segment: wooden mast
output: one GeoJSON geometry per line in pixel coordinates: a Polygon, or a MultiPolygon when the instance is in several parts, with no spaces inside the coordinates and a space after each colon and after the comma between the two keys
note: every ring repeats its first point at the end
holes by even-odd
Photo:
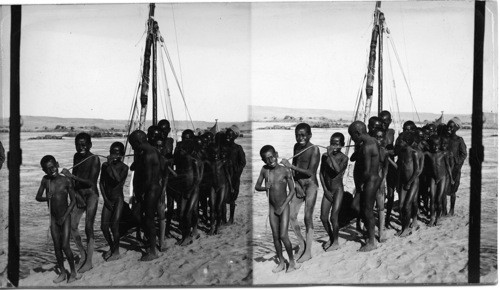
{"type": "Polygon", "coordinates": [[[157,48],[158,34],[157,36],[158,28],[158,23],[154,20],[153,27],[153,42],[152,46],[153,56],[153,80],[152,82],[153,86],[152,90],[153,102],[153,113],[152,119],[153,125],[157,125],[158,120],[157,115],[157,48]]]}
{"type": "Polygon", "coordinates": [[[10,120],[9,143],[9,151],[7,155],[7,164],[9,171],[9,208],[8,223],[9,227],[8,236],[8,259],[7,274],[8,278],[13,285],[17,288],[19,281],[19,266],[20,244],[20,166],[22,162],[22,152],[20,146],[20,133],[21,129],[20,114],[20,52],[21,30],[21,5],[15,5],[11,7],[11,33],[10,56],[10,120]]]}
{"type": "Polygon", "coordinates": [[[370,51],[368,68],[366,88],[366,99],[364,115],[363,119],[364,123],[367,123],[369,116],[371,108],[373,92],[373,88],[375,76],[375,71],[376,53],[377,41],[379,37],[379,9],[381,5],[381,1],[377,1],[374,14],[374,26],[372,32],[372,36],[370,46],[370,51]]]}
{"type": "Polygon", "coordinates": [[[483,66],[485,19],[485,1],[475,1],[474,55],[473,78],[473,104],[471,138],[471,146],[469,154],[469,161],[471,169],[470,186],[470,202],[469,225],[469,242],[468,265],[468,283],[480,283],[480,241],[481,225],[480,221],[481,217],[481,196],[482,164],[484,157],[484,148],[482,143],[483,113],[482,107],[483,103],[483,66]]]}
{"type": "Polygon", "coordinates": [[[383,13],[379,12],[379,59],[378,66],[379,64],[378,71],[378,115],[377,113],[378,116],[383,109],[383,42],[384,24],[385,18],[383,13]]]}
{"type": "Polygon", "coordinates": [[[150,76],[150,61],[152,44],[154,39],[153,26],[154,28],[154,16],[155,4],[151,3],[150,8],[148,22],[148,33],[144,55],[144,62],[142,74],[141,95],[140,99],[141,103],[140,117],[139,122],[139,130],[145,130],[145,126],[147,107],[148,96],[150,76]]]}

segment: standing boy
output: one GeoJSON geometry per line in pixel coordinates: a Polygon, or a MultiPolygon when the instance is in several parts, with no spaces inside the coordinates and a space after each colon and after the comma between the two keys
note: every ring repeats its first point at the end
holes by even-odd
{"type": "Polygon", "coordinates": [[[313,213],[317,195],[318,181],[316,176],[318,167],[320,162],[320,155],[319,148],[310,142],[312,136],[311,127],[305,123],[299,123],[295,129],[295,133],[296,143],[293,150],[295,156],[291,165],[287,159],[282,159],[281,163],[286,167],[293,170],[296,193],[292,198],[290,212],[290,222],[300,244],[300,248],[297,256],[299,257],[298,262],[301,263],[311,259],[311,250],[314,232],[313,223],[313,213]],[[298,213],[302,204],[305,200],[304,218],[306,230],[306,241],[303,237],[297,219],[298,213]]]}
{"type": "Polygon", "coordinates": [[[228,151],[228,157],[230,160],[231,169],[230,167],[233,190],[231,194],[228,199],[228,202],[230,206],[230,215],[229,222],[231,225],[234,221],[235,202],[239,194],[240,181],[242,172],[246,164],[245,154],[241,145],[237,144],[234,142],[237,137],[239,137],[240,131],[236,125],[232,125],[231,127],[226,130],[226,134],[228,151]]]}
{"type": "Polygon", "coordinates": [[[108,261],[118,260],[120,256],[119,249],[119,238],[120,240],[119,228],[124,202],[123,187],[127,177],[129,168],[121,160],[125,154],[125,150],[124,145],[120,142],[115,142],[111,145],[107,162],[103,163],[101,168],[100,187],[104,202],[104,206],[102,212],[101,223],[101,227],[104,236],[110,248],[104,255],[104,259],[108,261]]]}
{"type": "Polygon", "coordinates": [[[40,202],[48,202],[50,214],[50,229],[54,245],[55,253],[58,266],[61,272],[59,276],[52,281],[55,283],[60,283],[66,280],[70,283],[80,278],[81,275],[77,276],[74,261],[74,257],[70,247],[69,240],[71,228],[71,219],[70,214],[75,205],[75,194],[72,183],[68,178],[59,174],[58,169],[59,165],[53,156],[47,155],[42,158],[40,163],[43,170],[46,174],[42,179],[40,186],[37,193],[36,200],[40,202]],[[68,280],[68,273],[64,267],[63,250],[70,265],[71,273],[68,280]],[[46,197],[42,197],[44,190],[46,193],[46,197]],[[71,200],[68,206],[68,195],[71,200]]]}
{"type": "Polygon", "coordinates": [[[291,173],[288,169],[278,164],[278,155],[274,148],[270,144],[261,148],[260,153],[261,157],[265,164],[262,168],[255,187],[255,191],[266,191],[269,199],[269,219],[273,236],[273,241],[279,261],[278,266],[273,270],[273,274],[279,272],[285,269],[285,261],[282,252],[282,247],[281,243],[283,243],[289,258],[289,266],[287,272],[291,272],[298,268],[294,260],[292,246],[288,236],[288,228],[290,208],[288,204],[295,194],[293,180],[291,173]],[[286,190],[287,185],[289,189],[289,193],[287,197],[286,190]],[[265,179],[265,187],[261,186],[265,179]]]}
{"type": "Polygon", "coordinates": [[[98,205],[98,195],[97,182],[100,171],[100,161],[97,155],[93,155],[90,151],[92,144],[90,135],[86,133],[79,133],[75,138],[75,144],[76,152],[73,159],[73,169],[71,174],[67,169],[63,169],[62,173],[73,180],[75,184],[77,206],[73,210],[71,216],[71,230],[73,238],[80,252],[80,261],[77,267],[79,273],[83,273],[93,268],[92,262],[94,247],[94,223],[98,205]],[[85,231],[87,238],[87,250],[83,246],[78,227],[80,220],[84,212],[86,213],[85,224],[85,231]]]}
{"type": "Polygon", "coordinates": [[[449,138],[449,150],[452,154],[454,159],[454,165],[452,169],[452,178],[454,183],[451,187],[450,192],[450,215],[454,216],[454,209],[456,197],[456,193],[460,184],[461,173],[461,169],[467,156],[467,148],[464,141],[462,137],[455,134],[460,129],[461,125],[461,121],[458,117],[454,117],[447,123],[447,127],[449,138]]]}
{"type": "Polygon", "coordinates": [[[341,206],[344,192],[343,177],[345,171],[347,167],[348,157],[340,151],[345,144],[345,139],[343,133],[335,132],[330,139],[330,145],[327,150],[327,153],[322,155],[320,170],[320,179],[324,192],[324,193],[321,205],[321,220],[325,229],[331,240],[323,245],[323,249],[326,251],[332,251],[339,248],[338,236],[339,230],[339,223],[338,216],[341,206]]]}
{"type": "Polygon", "coordinates": [[[380,161],[380,155],[376,139],[368,135],[366,125],[360,121],[355,121],[349,126],[348,131],[352,139],[359,148],[356,159],[356,165],[359,169],[355,174],[355,179],[360,180],[362,192],[360,194],[360,208],[361,214],[368,231],[368,239],[366,244],[358,251],[365,252],[376,249],[375,238],[375,221],[373,213],[373,209],[377,192],[379,189],[382,179],[379,175],[380,161]]]}

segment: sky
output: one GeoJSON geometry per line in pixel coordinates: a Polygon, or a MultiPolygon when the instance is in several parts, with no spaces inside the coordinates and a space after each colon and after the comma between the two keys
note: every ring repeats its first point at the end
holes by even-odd
{"type": "MultiPolygon", "coordinates": [[[[248,105],[255,105],[354,111],[357,92],[366,70],[374,2],[316,2],[272,3],[256,2],[252,3],[200,3],[158,4],[155,14],[185,94],[187,105],[193,120],[243,121],[249,118],[248,105]]],[[[128,119],[137,86],[144,46],[148,4],[23,5],[21,51],[21,115],[115,119],[128,119]]],[[[471,113],[474,21],[474,1],[383,1],[382,8],[411,92],[411,98],[387,37],[384,46],[384,108],[423,112],[471,113]],[[392,77],[397,88],[392,89],[392,77]]],[[[498,91],[496,3],[489,2],[486,14],[484,112],[498,112],[498,91]]],[[[8,72],[10,8],[3,6],[1,14],[2,115],[8,117],[8,72]]],[[[172,75],[167,73],[175,119],[188,119],[172,75]]],[[[166,96],[163,85],[158,95],[166,96]]],[[[159,118],[165,115],[159,108],[159,118]]],[[[148,118],[152,115],[148,107],[148,118]]]]}

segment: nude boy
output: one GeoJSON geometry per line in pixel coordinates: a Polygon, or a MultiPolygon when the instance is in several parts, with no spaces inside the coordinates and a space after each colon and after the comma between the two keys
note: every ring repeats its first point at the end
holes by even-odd
{"type": "Polygon", "coordinates": [[[290,208],[289,203],[292,198],[295,194],[294,187],[294,182],[290,171],[284,167],[278,164],[278,155],[274,148],[270,145],[266,145],[261,148],[260,153],[261,157],[265,164],[261,170],[255,186],[255,191],[266,191],[269,199],[269,219],[273,236],[273,240],[279,262],[277,267],[273,269],[273,274],[282,271],[287,267],[282,253],[282,242],[289,257],[289,265],[287,272],[293,271],[299,267],[294,260],[292,246],[288,236],[288,228],[290,208]],[[289,193],[287,197],[286,189],[288,185],[289,193]],[[265,179],[265,186],[261,185],[265,179]]]}
{"type": "Polygon", "coordinates": [[[135,159],[130,169],[135,171],[133,183],[134,185],[134,194],[140,206],[142,223],[149,243],[149,247],[145,256],[141,258],[141,261],[149,261],[158,258],[156,247],[156,231],[154,219],[157,212],[158,205],[161,194],[161,177],[162,179],[161,157],[159,151],[148,143],[146,134],[142,131],[136,130],[129,135],[129,142],[134,152],[135,159]]]}
{"type": "Polygon", "coordinates": [[[40,186],[37,193],[36,200],[40,202],[48,201],[50,213],[50,230],[53,241],[57,264],[61,272],[57,278],[52,281],[55,283],[60,283],[68,279],[68,284],[82,277],[77,275],[74,262],[74,257],[70,247],[69,241],[71,228],[71,219],[70,214],[76,203],[75,198],[75,193],[72,182],[66,177],[59,174],[58,169],[59,165],[53,156],[47,155],[41,159],[40,164],[43,170],[46,174],[42,179],[40,186]],[[64,265],[63,250],[70,266],[71,272],[69,277],[64,265]],[[42,197],[44,190],[46,193],[46,197],[42,197]],[[68,196],[71,202],[68,205],[68,196]]]}
{"type": "Polygon", "coordinates": [[[441,137],[434,135],[429,138],[429,152],[425,152],[426,162],[428,162],[430,170],[427,174],[429,178],[431,199],[430,200],[430,219],[429,226],[437,225],[439,217],[443,214],[442,201],[446,187],[449,181],[453,183],[451,166],[450,165],[448,152],[442,151],[440,150],[441,142],[441,137]]]}
{"type": "Polygon", "coordinates": [[[396,150],[398,153],[398,161],[397,159],[399,181],[400,203],[400,212],[402,228],[399,234],[400,237],[405,237],[411,234],[410,222],[412,217],[412,210],[414,206],[415,199],[417,198],[419,186],[419,160],[417,151],[410,146],[414,143],[414,137],[412,131],[405,131],[400,134],[396,142],[396,150]]]}
{"type": "Polygon", "coordinates": [[[375,139],[368,135],[366,125],[360,121],[355,121],[349,126],[348,131],[352,139],[359,148],[356,160],[356,164],[360,169],[354,173],[361,176],[354,177],[361,181],[360,206],[361,215],[368,230],[368,239],[366,245],[362,246],[359,251],[364,252],[370,251],[376,249],[375,238],[375,221],[373,213],[373,209],[377,192],[380,186],[382,179],[379,175],[380,157],[378,146],[375,139]]]}
{"type": "Polygon", "coordinates": [[[286,167],[293,170],[293,175],[295,183],[296,194],[292,197],[290,209],[290,222],[300,244],[299,252],[297,254],[299,264],[310,259],[311,259],[311,250],[314,232],[313,223],[313,214],[318,188],[318,181],[316,176],[318,167],[320,162],[320,155],[319,148],[313,145],[310,141],[312,134],[310,126],[305,123],[301,123],[296,126],[295,131],[296,143],[293,150],[295,156],[300,152],[302,153],[294,158],[291,165],[287,159],[282,159],[281,163],[286,167]],[[304,218],[306,230],[306,241],[303,237],[297,219],[298,213],[305,200],[304,218]]]}
{"type": "Polygon", "coordinates": [[[90,134],[84,133],[79,133],[75,138],[75,144],[76,152],[73,159],[73,169],[71,174],[67,169],[63,169],[62,173],[73,180],[75,184],[77,206],[73,210],[71,216],[71,230],[72,236],[80,252],[80,261],[77,267],[79,273],[83,273],[93,268],[92,263],[95,239],[94,236],[94,225],[98,204],[98,179],[100,171],[100,162],[99,157],[90,152],[92,145],[90,134]],[[87,239],[87,250],[83,246],[78,227],[80,220],[84,212],[86,213],[85,222],[85,231],[87,239]]]}
{"type": "Polygon", "coordinates": [[[339,221],[338,216],[341,206],[344,192],[343,177],[345,171],[347,167],[348,157],[340,151],[345,144],[345,138],[342,133],[336,132],[330,137],[330,145],[325,153],[321,156],[320,179],[324,192],[324,193],[321,205],[321,220],[325,229],[329,236],[330,240],[322,246],[325,251],[332,251],[339,248],[338,236],[339,232],[339,221]]]}
{"type": "Polygon", "coordinates": [[[119,245],[120,234],[119,227],[123,209],[124,201],[123,187],[128,174],[129,167],[121,161],[125,153],[124,145],[120,142],[114,142],[110,147],[108,160],[102,164],[100,181],[99,183],[104,202],[104,206],[102,211],[101,224],[101,229],[106,240],[110,248],[103,256],[105,260],[110,261],[116,260],[120,258],[119,245]]]}
{"type": "MultiPolygon", "coordinates": [[[[385,220],[385,227],[389,229],[391,219],[390,219],[393,206],[394,202],[394,195],[397,184],[397,169],[393,166],[389,166],[386,177],[386,186],[387,208],[385,220]]],[[[385,139],[383,143],[389,155],[391,165],[394,161],[394,145],[395,133],[394,129],[390,128],[389,127],[392,122],[391,112],[387,111],[381,111],[379,114],[379,118],[382,120],[382,124],[385,135],[385,139]]]]}

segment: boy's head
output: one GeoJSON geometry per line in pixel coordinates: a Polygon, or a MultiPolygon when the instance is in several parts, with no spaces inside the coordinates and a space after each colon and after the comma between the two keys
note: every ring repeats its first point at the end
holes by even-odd
{"type": "Polygon", "coordinates": [[[335,132],[335,133],[331,135],[330,142],[330,146],[334,147],[333,148],[335,153],[340,151],[341,149],[345,144],[345,138],[343,134],[339,132],[335,132]]]}
{"type": "Polygon", "coordinates": [[[383,129],[383,123],[382,119],[376,116],[373,116],[369,119],[368,124],[368,132],[370,136],[374,137],[374,130],[377,129],[383,129]]]}
{"type": "Polygon", "coordinates": [[[460,128],[461,126],[461,120],[457,117],[455,117],[448,121],[447,126],[448,133],[450,136],[455,134],[460,128]]]}
{"type": "Polygon", "coordinates": [[[239,137],[240,131],[238,127],[239,126],[233,125],[231,127],[226,130],[226,133],[227,141],[231,143],[232,142],[238,137],[239,137]]]}
{"type": "Polygon", "coordinates": [[[180,143],[180,150],[181,154],[189,155],[192,154],[195,149],[196,145],[196,141],[193,139],[187,139],[180,143]]]}
{"type": "Polygon", "coordinates": [[[141,130],[136,130],[132,132],[129,137],[129,142],[133,150],[137,150],[141,144],[146,143],[147,143],[147,135],[141,130]]]}
{"type": "Polygon", "coordinates": [[[385,132],[384,130],[380,128],[376,128],[375,130],[374,128],[373,136],[376,140],[379,146],[384,146],[385,136],[385,132]]]}
{"type": "Polygon", "coordinates": [[[433,153],[437,152],[441,147],[441,137],[440,137],[436,135],[433,135],[429,137],[429,151],[433,153]]]}
{"type": "Polygon", "coordinates": [[[58,169],[59,165],[54,156],[50,155],[46,155],[41,159],[40,164],[41,166],[43,171],[50,177],[54,177],[58,175],[58,169]]]}
{"type": "Polygon", "coordinates": [[[273,146],[269,145],[266,145],[261,148],[260,153],[261,158],[266,165],[272,168],[276,167],[278,164],[277,160],[278,156],[278,154],[273,146]]]}
{"type": "Polygon", "coordinates": [[[410,146],[415,142],[414,134],[410,131],[405,131],[401,133],[398,138],[399,142],[399,146],[403,147],[410,146]]]}
{"type": "Polygon", "coordinates": [[[440,149],[444,151],[447,151],[449,146],[450,138],[447,136],[441,136],[441,145],[440,149]]]}
{"type": "Polygon", "coordinates": [[[295,131],[296,142],[300,144],[301,146],[305,146],[308,143],[312,136],[311,127],[306,123],[301,123],[296,126],[295,131]]]}
{"type": "Polygon", "coordinates": [[[167,137],[171,130],[170,124],[168,120],[164,119],[163,119],[159,121],[157,125],[161,131],[165,138],[166,137],[167,137]]]}
{"type": "Polygon", "coordinates": [[[379,113],[379,117],[382,121],[383,129],[386,130],[388,129],[392,121],[391,114],[389,111],[384,110],[379,113]]]}
{"type": "Polygon", "coordinates": [[[160,139],[162,138],[156,140],[153,146],[163,154],[163,152],[165,148],[165,143],[164,139],[160,139]]]}
{"type": "Polygon", "coordinates": [[[91,137],[88,133],[83,132],[76,135],[75,140],[75,146],[77,153],[84,155],[85,154],[90,151],[90,150],[92,146],[91,137]]]}
{"type": "Polygon", "coordinates": [[[437,132],[437,128],[435,124],[431,123],[427,124],[427,127],[430,131],[430,135],[435,135],[437,132]]]}
{"type": "Polygon", "coordinates": [[[110,159],[113,159],[111,160],[116,161],[121,160],[121,159],[125,154],[125,150],[124,145],[120,142],[114,142],[110,147],[109,154],[110,152],[110,159]]]}
{"type": "Polygon", "coordinates": [[[420,143],[423,140],[425,140],[424,132],[422,128],[416,128],[413,132],[414,136],[414,140],[416,143],[420,143]]]}
{"type": "Polygon", "coordinates": [[[408,121],[406,121],[403,125],[403,132],[410,131],[414,131],[416,128],[416,126],[414,122],[410,120],[408,121]]]}
{"type": "Polygon", "coordinates": [[[151,145],[155,146],[156,140],[158,139],[162,139],[162,132],[158,126],[153,125],[149,127],[147,131],[147,137],[148,141],[151,145]]]}
{"type": "Polygon", "coordinates": [[[438,136],[446,136],[448,134],[447,125],[442,123],[440,124],[436,127],[436,132],[438,136]]]}
{"type": "Polygon", "coordinates": [[[182,141],[183,141],[194,138],[194,136],[195,136],[193,131],[189,129],[187,129],[183,131],[181,137],[182,141]]]}
{"type": "Polygon", "coordinates": [[[352,139],[356,144],[360,142],[361,140],[361,136],[365,134],[367,134],[367,129],[365,124],[361,121],[355,121],[349,126],[348,131],[352,139]]]}

